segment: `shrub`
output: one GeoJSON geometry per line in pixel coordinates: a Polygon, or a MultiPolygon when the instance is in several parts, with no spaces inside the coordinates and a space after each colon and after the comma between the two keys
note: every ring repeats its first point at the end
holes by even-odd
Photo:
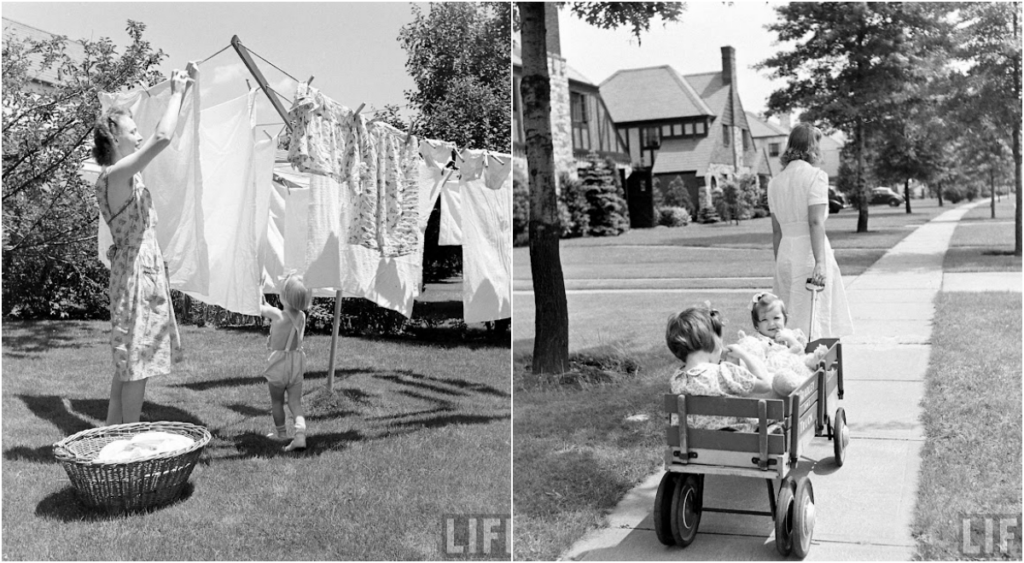
{"type": "Polygon", "coordinates": [[[948,186],[943,189],[943,198],[953,204],[957,204],[965,198],[965,190],[957,186],[948,186]]]}
{"type": "Polygon", "coordinates": [[[679,207],[684,208],[691,214],[694,209],[694,205],[691,199],[690,194],[681,176],[677,176],[669,184],[665,192],[663,200],[663,205],[667,207],[679,207]]]}
{"type": "Polygon", "coordinates": [[[579,169],[579,177],[584,187],[588,203],[589,221],[589,234],[593,236],[617,236],[629,229],[628,210],[621,185],[614,165],[611,161],[600,158],[592,151],[587,158],[587,165],[579,169]]]}
{"type": "Polygon", "coordinates": [[[680,227],[688,225],[691,221],[691,216],[688,210],[683,207],[662,207],[658,209],[659,215],[658,224],[669,227],[680,227]]]}
{"type": "Polygon", "coordinates": [[[513,170],[513,204],[512,211],[513,237],[514,245],[518,246],[528,244],[529,200],[529,194],[528,183],[526,175],[525,166],[514,165],[513,170]]]}
{"type": "Polygon", "coordinates": [[[559,212],[562,223],[562,238],[583,237],[589,235],[590,223],[589,205],[584,185],[580,180],[574,179],[568,174],[563,172],[560,177],[560,185],[559,212]]]}

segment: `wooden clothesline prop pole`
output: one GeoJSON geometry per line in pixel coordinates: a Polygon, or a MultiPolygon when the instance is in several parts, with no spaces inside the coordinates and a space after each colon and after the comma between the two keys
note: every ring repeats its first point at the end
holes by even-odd
{"type": "MultiPolygon", "coordinates": [[[[250,56],[248,51],[235,34],[231,41],[231,45],[236,51],[249,71],[253,76],[276,110],[281,116],[288,130],[292,131],[292,124],[285,109],[278,98],[272,93],[266,80],[256,64],[250,56]]],[[[342,292],[339,288],[336,293],[336,299],[332,331],[332,337],[330,350],[327,388],[329,392],[333,392],[335,375],[335,361],[342,308],[342,292]]],[[[313,79],[311,75],[309,82],[313,79]]]]}

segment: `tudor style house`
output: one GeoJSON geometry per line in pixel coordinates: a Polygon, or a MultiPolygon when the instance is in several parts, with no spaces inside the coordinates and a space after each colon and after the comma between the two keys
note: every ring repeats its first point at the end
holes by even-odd
{"type": "MultiPolygon", "coordinates": [[[[59,79],[57,64],[45,69],[39,69],[39,64],[42,59],[42,54],[34,53],[27,56],[30,63],[30,72],[34,73],[26,85],[26,90],[30,92],[44,93],[53,91],[59,79]]],[[[43,41],[52,40],[56,35],[10,19],[3,16],[2,21],[2,36],[5,41],[9,39],[43,41]]],[[[85,56],[84,46],[78,41],[69,40],[65,42],[64,52],[76,61],[84,60],[85,56]]]]}
{"type": "MultiPolygon", "coordinates": [[[[600,84],[600,93],[626,145],[635,175],[647,176],[646,183],[656,180],[663,186],[679,178],[687,187],[694,205],[706,200],[721,181],[755,171],[757,155],[748,121],[739,96],[735,50],[730,46],[723,46],[720,71],[684,76],[669,65],[620,70],[600,84]]],[[[637,190],[631,185],[629,195],[645,191],[642,186],[637,190]]],[[[629,212],[635,213],[632,201],[629,212]]]]}
{"type": "MultiPolygon", "coordinates": [[[[578,163],[592,152],[615,161],[620,168],[628,168],[629,158],[624,141],[620,136],[596,85],[570,66],[561,55],[557,4],[546,4],[547,30],[548,67],[550,79],[551,126],[556,172],[565,172],[575,176],[578,163]]],[[[523,122],[523,104],[520,87],[523,74],[520,41],[517,33],[513,39],[513,153],[518,165],[525,166],[525,134],[523,122]]]]}

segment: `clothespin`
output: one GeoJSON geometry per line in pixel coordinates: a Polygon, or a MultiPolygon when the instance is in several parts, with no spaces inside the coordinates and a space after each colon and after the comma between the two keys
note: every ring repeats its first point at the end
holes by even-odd
{"type": "Polygon", "coordinates": [[[273,137],[265,130],[264,129],[264,134],[272,141],[273,141],[273,137]]]}
{"type": "Polygon", "coordinates": [[[251,91],[252,89],[251,84],[248,79],[245,79],[247,86],[247,91],[251,91]]]}
{"type": "Polygon", "coordinates": [[[365,106],[365,103],[361,103],[354,113],[353,115],[356,116],[360,115],[359,114],[365,106]]]}
{"type": "Polygon", "coordinates": [[[489,154],[491,153],[485,153],[491,158],[495,159],[500,165],[504,165],[505,163],[503,160],[496,156],[489,154]]]}
{"type": "Polygon", "coordinates": [[[307,86],[311,85],[314,79],[314,77],[312,74],[309,79],[306,82],[307,86]]]}

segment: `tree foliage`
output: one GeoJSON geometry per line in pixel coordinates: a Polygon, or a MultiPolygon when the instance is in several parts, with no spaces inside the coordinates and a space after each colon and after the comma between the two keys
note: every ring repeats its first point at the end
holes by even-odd
{"type": "Polygon", "coordinates": [[[456,142],[460,146],[510,153],[511,101],[511,87],[510,4],[503,3],[460,2],[456,3],[431,3],[426,14],[417,4],[412,6],[414,20],[401,29],[398,40],[408,54],[406,68],[416,84],[416,89],[404,93],[411,107],[418,112],[416,135],[456,142]]]}
{"type": "MultiPolygon", "coordinates": [[[[949,6],[911,3],[792,3],[776,8],[779,20],[768,27],[777,33],[779,42],[794,42],[794,48],[772,56],[756,66],[772,70],[772,78],[786,80],[786,86],[770,94],[768,105],[771,112],[783,112],[803,108],[802,120],[816,122],[828,129],[838,129],[854,142],[855,192],[862,192],[868,188],[864,178],[868,167],[865,153],[872,137],[887,126],[887,121],[902,112],[905,105],[917,99],[916,86],[926,83],[935,69],[936,54],[948,48],[951,26],[946,16],[949,6]]],[[[867,198],[857,197],[861,203],[857,232],[867,231],[867,198]]]]}
{"type": "Polygon", "coordinates": [[[2,55],[3,153],[3,314],[21,317],[93,317],[106,315],[107,270],[96,259],[96,223],[98,216],[93,187],[78,175],[83,163],[89,156],[93,123],[99,111],[98,92],[113,91],[140,83],[153,84],[164,80],[156,68],[166,55],[143,39],[144,24],[128,20],[127,32],[132,42],[120,56],[109,38],[81,43],[85,55],[79,60],[67,53],[67,38],[59,35],[48,40],[4,38],[2,55]],[[48,86],[33,79],[48,68],[58,72],[58,83],[48,86]]]}

